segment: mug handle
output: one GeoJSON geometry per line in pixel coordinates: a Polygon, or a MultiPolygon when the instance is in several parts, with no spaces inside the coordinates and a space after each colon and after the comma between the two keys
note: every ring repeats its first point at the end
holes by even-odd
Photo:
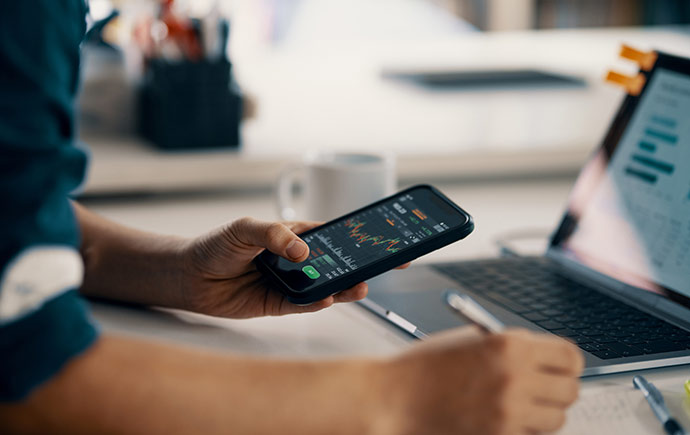
{"type": "Polygon", "coordinates": [[[293,204],[294,204],[293,189],[296,183],[297,175],[299,171],[304,167],[300,164],[293,164],[283,169],[279,177],[278,181],[276,194],[278,213],[281,219],[287,221],[294,220],[297,214],[293,204]]]}

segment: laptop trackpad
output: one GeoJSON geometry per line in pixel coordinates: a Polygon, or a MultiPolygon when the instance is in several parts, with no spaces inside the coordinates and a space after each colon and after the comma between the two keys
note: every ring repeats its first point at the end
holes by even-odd
{"type": "Polygon", "coordinates": [[[394,312],[414,325],[423,333],[430,334],[467,324],[448,308],[442,298],[444,291],[449,288],[454,288],[471,294],[479,302],[507,325],[521,327],[533,330],[540,330],[537,326],[516,315],[501,308],[477,294],[464,288],[458,283],[443,275],[430,266],[421,265],[400,271],[391,271],[369,281],[369,299],[381,307],[394,312]]]}
{"type": "Polygon", "coordinates": [[[400,271],[391,271],[369,281],[369,299],[384,308],[393,311],[412,323],[427,334],[464,325],[463,321],[450,311],[442,300],[443,291],[448,288],[461,288],[458,283],[446,278],[429,267],[421,265],[400,271]]]}

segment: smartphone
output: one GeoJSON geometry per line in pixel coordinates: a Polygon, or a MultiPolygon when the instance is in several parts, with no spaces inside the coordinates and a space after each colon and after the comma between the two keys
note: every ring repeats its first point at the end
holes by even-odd
{"type": "Polygon", "coordinates": [[[347,214],[299,235],[310,248],[310,256],[302,263],[294,263],[266,250],[255,259],[256,267],[284,293],[289,301],[296,304],[309,304],[325,298],[445,246],[464,238],[473,231],[474,225],[472,217],[435,188],[428,185],[417,185],[347,214]]]}

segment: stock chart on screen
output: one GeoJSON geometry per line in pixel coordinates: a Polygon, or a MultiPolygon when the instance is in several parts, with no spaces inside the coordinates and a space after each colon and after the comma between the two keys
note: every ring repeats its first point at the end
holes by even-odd
{"type": "Polygon", "coordinates": [[[307,261],[297,264],[280,259],[279,265],[282,270],[299,270],[315,284],[331,280],[400,251],[436,234],[444,232],[450,228],[448,223],[430,216],[429,205],[422,199],[415,198],[414,192],[398,196],[346,219],[341,220],[303,237],[311,250],[307,261]]]}

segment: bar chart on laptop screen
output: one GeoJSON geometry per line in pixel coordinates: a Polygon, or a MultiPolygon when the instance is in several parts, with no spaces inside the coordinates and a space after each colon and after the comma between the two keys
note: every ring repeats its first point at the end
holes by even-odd
{"type": "Polygon", "coordinates": [[[657,153],[660,148],[667,147],[676,147],[678,142],[678,137],[676,131],[678,124],[677,119],[670,117],[658,115],[651,115],[648,121],[648,125],[644,130],[644,134],[638,142],[638,149],[633,152],[631,156],[631,164],[625,168],[625,172],[628,176],[637,178],[642,181],[653,185],[657,182],[660,176],[672,176],[675,169],[675,164],[667,161],[661,160],[657,157],[657,153]]]}

